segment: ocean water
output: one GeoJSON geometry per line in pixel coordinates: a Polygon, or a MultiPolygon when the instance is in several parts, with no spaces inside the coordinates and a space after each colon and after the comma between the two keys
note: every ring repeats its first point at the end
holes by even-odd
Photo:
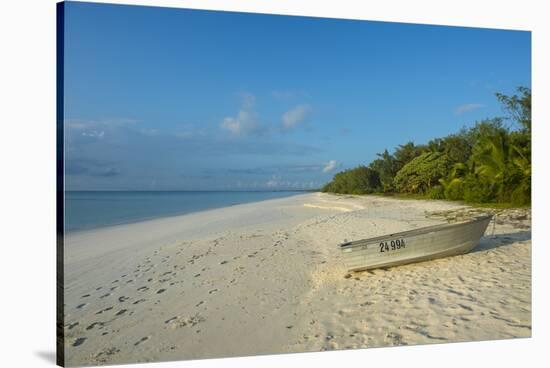
{"type": "Polygon", "coordinates": [[[164,217],[185,214],[210,209],[277,198],[281,198],[304,193],[287,191],[283,192],[215,192],[199,191],[195,192],[143,191],[67,191],[65,195],[65,231],[77,231],[164,217]]]}

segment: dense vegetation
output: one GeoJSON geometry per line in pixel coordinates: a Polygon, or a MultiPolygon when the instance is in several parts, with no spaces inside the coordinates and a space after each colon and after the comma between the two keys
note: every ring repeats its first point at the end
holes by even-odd
{"type": "Polygon", "coordinates": [[[416,145],[412,142],[400,145],[390,154],[387,149],[382,153],[377,154],[378,158],[366,165],[347,170],[336,174],[332,180],[321,189],[325,192],[356,194],[381,193],[402,193],[418,195],[436,199],[462,200],[472,203],[510,203],[516,205],[529,205],[531,200],[531,89],[520,86],[517,90],[517,95],[509,96],[497,93],[496,95],[508,116],[484,120],[476,123],[472,128],[461,130],[457,133],[434,139],[423,145],[416,145]]]}

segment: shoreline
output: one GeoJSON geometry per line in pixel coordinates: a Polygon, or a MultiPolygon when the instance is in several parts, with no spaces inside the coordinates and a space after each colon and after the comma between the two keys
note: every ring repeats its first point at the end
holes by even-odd
{"type": "MultiPolygon", "coordinates": [[[[320,191],[304,191],[281,198],[273,198],[250,202],[239,203],[204,209],[183,213],[169,214],[132,220],[86,228],[73,229],[65,231],[65,235],[87,232],[106,229],[114,227],[142,223],[152,221],[179,217],[208,211],[212,211],[241,205],[252,204],[297,196],[312,194],[326,194],[331,196],[344,198],[348,197],[361,198],[375,198],[399,200],[412,201],[420,201],[439,202],[447,204],[483,210],[493,213],[496,211],[509,210],[527,210],[531,211],[531,206],[513,206],[507,203],[469,203],[462,201],[454,201],[442,199],[435,199],[403,195],[367,194],[362,195],[333,193],[324,193],[320,191]]],[[[166,191],[169,192],[211,192],[209,191],[166,191]]],[[[332,207],[346,212],[349,209],[344,208],[332,207]]],[[[306,205],[305,207],[316,208],[316,205],[306,205]]],[[[94,192],[92,191],[72,191],[75,192],[94,192]]],[[[293,191],[277,191],[280,192],[295,192],[293,191]]],[[[221,191],[211,191],[215,193],[221,191]]],[[[138,192],[147,192],[145,191],[135,191],[138,192]]],[[[248,193],[249,191],[241,191],[248,193]]]]}
{"type": "MultiPolygon", "coordinates": [[[[65,234],[80,233],[78,232],[99,230],[115,226],[119,226],[132,224],[155,220],[188,215],[211,210],[215,210],[229,207],[266,201],[280,198],[268,198],[255,201],[239,203],[235,203],[218,207],[205,208],[188,212],[175,213],[141,218],[102,225],[98,225],[84,228],[68,229],[64,231],[65,234]]],[[[294,196],[306,194],[306,192],[294,191],[274,191],[270,192],[266,191],[233,191],[231,192],[244,193],[261,193],[265,192],[268,193],[295,192],[295,193],[281,198],[286,198],[294,196]]],[[[226,193],[222,191],[164,191],[162,192],[175,193],[226,193]]],[[[103,193],[118,192],[116,191],[69,191],[75,193],[90,193],[99,192],[103,193]]],[[[149,192],[156,193],[159,191],[120,191],[126,193],[147,193],[149,192]]]]}
{"type": "Polygon", "coordinates": [[[69,365],[111,364],[314,351],[494,339],[531,336],[531,244],[530,215],[514,212],[496,222],[494,236],[488,232],[477,248],[465,255],[385,269],[349,274],[343,265],[337,245],[345,239],[358,239],[436,224],[472,211],[471,207],[444,201],[406,200],[372,196],[333,195],[322,193],[306,193],[301,195],[244,204],[98,230],[66,237],[65,292],[66,359],[69,365]]]}

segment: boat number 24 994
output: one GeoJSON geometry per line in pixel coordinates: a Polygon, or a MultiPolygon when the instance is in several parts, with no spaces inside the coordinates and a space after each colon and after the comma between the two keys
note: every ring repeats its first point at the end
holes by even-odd
{"type": "Polygon", "coordinates": [[[380,252],[387,252],[400,249],[405,247],[405,243],[404,239],[395,239],[397,240],[385,241],[384,241],[379,244],[380,252]]]}

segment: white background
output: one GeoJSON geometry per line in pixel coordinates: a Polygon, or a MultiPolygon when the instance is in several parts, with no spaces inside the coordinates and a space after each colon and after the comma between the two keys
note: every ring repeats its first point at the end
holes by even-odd
{"type": "MultiPolygon", "coordinates": [[[[13,0],[1,2],[0,9],[0,214],[0,288],[0,367],[34,367],[53,366],[55,359],[55,90],[55,0],[13,0]]],[[[302,367],[313,365],[324,367],[351,365],[355,366],[492,367],[519,367],[544,365],[550,347],[548,315],[550,311],[547,282],[550,240],[545,208],[548,202],[548,175],[543,171],[548,167],[549,151],[550,100],[549,87],[549,13],[544,7],[545,1],[470,0],[452,1],[404,0],[364,1],[246,0],[218,1],[109,1],[111,2],[316,16],[529,30],[533,31],[533,156],[535,168],[533,172],[533,338],[499,341],[314,353],[150,364],[146,367],[277,367],[281,366],[302,367]]],[[[145,365],[128,365],[128,367],[145,367],[145,365]]]]}

